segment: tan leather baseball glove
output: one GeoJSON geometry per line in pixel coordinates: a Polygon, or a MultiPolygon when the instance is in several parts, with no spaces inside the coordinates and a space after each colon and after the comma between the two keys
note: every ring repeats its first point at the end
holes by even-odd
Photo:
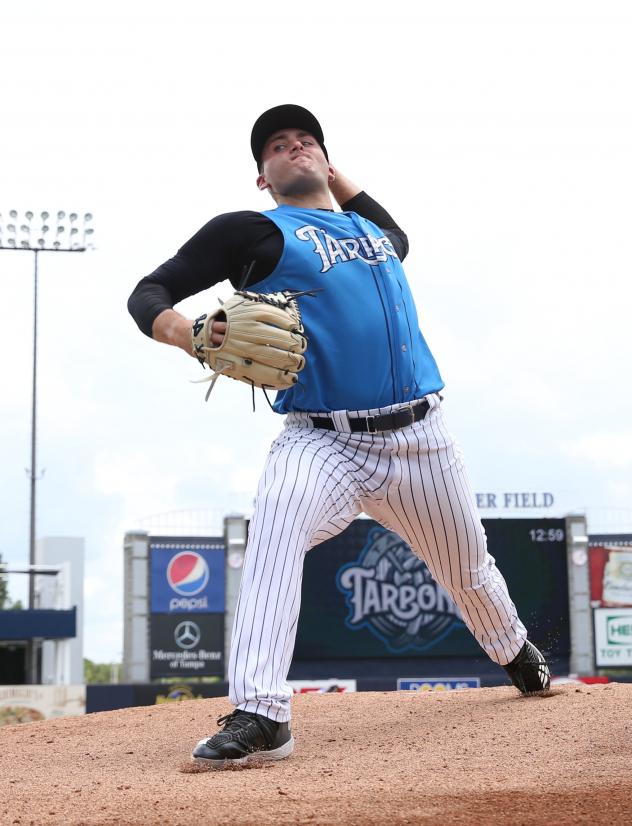
{"type": "Polygon", "coordinates": [[[259,293],[248,291],[238,291],[215,312],[198,316],[192,327],[192,351],[203,366],[209,365],[214,374],[201,381],[210,381],[211,385],[206,395],[207,400],[219,376],[225,375],[257,387],[280,389],[287,389],[297,382],[297,373],[304,368],[304,355],[307,344],[297,298],[312,293],[287,291],[271,293],[259,293]],[[211,329],[213,320],[226,321],[226,331],[222,343],[215,347],[211,341],[211,329]]]}

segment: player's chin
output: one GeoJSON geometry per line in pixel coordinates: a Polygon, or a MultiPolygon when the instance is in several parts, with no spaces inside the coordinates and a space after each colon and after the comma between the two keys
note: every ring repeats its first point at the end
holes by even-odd
{"type": "Polygon", "coordinates": [[[323,178],[314,171],[304,167],[298,170],[301,174],[294,175],[292,180],[286,182],[281,194],[287,196],[309,195],[317,192],[323,188],[323,178]]]}

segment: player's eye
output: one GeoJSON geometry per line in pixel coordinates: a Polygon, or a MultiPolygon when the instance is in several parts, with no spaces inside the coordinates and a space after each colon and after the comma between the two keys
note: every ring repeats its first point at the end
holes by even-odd
{"type": "Polygon", "coordinates": [[[274,146],[274,152],[284,149],[286,145],[283,143],[279,143],[274,146]]]}
{"type": "Polygon", "coordinates": [[[303,142],[304,145],[314,145],[314,143],[312,140],[308,139],[304,139],[303,142]]]}

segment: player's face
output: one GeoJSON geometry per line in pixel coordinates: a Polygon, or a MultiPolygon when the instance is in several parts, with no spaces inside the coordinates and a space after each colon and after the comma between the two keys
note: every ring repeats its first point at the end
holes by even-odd
{"type": "Polygon", "coordinates": [[[303,195],[327,189],[333,172],[322,149],[315,138],[307,132],[296,129],[283,129],[273,134],[265,144],[262,155],[262,171],[256,182],[260,189],[269,189],[272,195],[288,196],[303,195]]]}

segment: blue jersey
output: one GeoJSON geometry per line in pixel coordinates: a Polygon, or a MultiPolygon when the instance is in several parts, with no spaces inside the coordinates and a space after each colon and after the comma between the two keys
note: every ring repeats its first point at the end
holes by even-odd
{"type": "Polygon", "coordinates": [[[356,410],[376,408],[409,401],[440,390],[443,383],[434,359],[420,331],[414,302],[400,261],[390,241],[376,225],[353,212],[340,213],[282,205],[264,213],[283,233],[284,251],[272,274],[248,288],[257,292],[320,290],[314,297],[305,296],[298,299],[308,342],[305,366],[295,387],[278,393],[274,405],[276,412],[356,410]]]}

